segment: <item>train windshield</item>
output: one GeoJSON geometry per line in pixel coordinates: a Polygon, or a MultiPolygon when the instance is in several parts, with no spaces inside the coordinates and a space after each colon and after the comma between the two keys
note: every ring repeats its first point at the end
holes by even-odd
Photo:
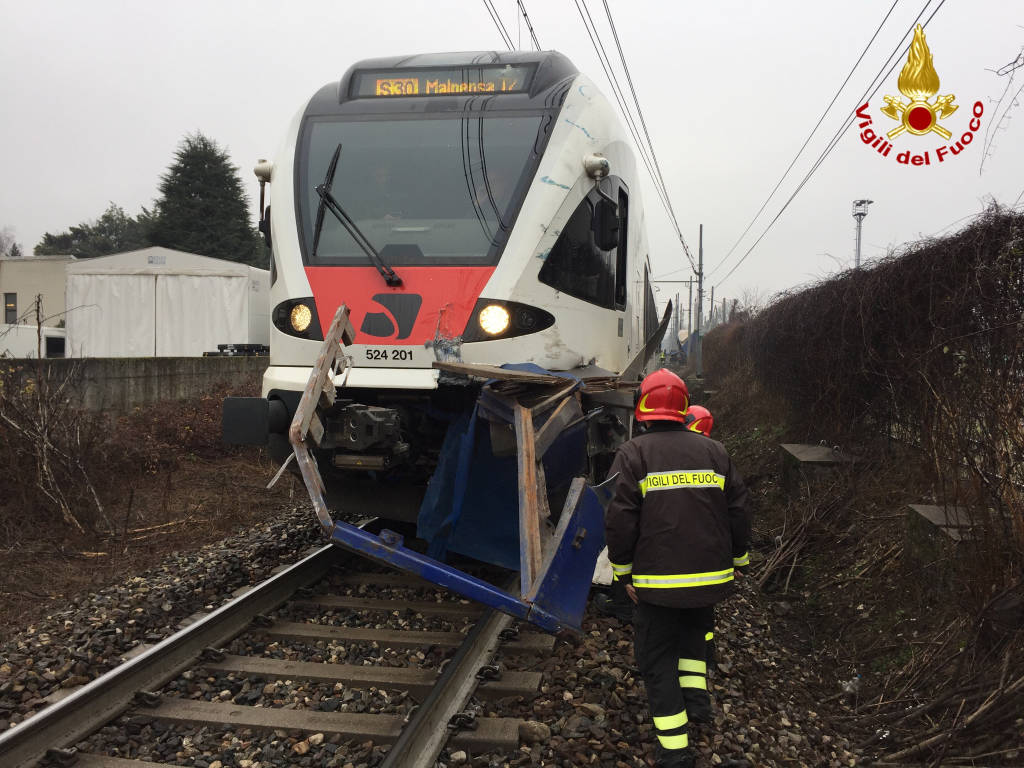
{"type": "Polygon", "coordinates": [[[314,188],[324,182],[332,158],[340,143],[341,151],[330,192],[388,265],[488,265],[496,263],[513,225],[540,156],[536,152],[542,117],[493,115],[487,117],[401,120],[343,121],[335,119],[309,119],[300,146],[297,167],[298,195],[306,262],[313,265],[361,265],[369,263],[366,253],[334,216],[324,217],[315,256],[313,250],[319,196],[314,188]]]}

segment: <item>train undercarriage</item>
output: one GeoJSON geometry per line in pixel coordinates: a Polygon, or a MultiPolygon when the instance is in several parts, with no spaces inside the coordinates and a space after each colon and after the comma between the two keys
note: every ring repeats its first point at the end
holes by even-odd
{"type": "Polygon", "coordinates": [[[429,391],[344,389],[336,386],[348,370],[344,347],[354,337],[345,306],[338,310],[303,393],[297,399],[236,398],[225,402],[225,428],[233,421],[252,424],[255,400],[265,404],[272,451],[283,466],[302,476],[320,524],[333,543],[434,582],[550,631],[579,630],[596,558],[604,545],[603,516],[610,485],[601,485],[617,446],[628,437],[632,399],[628,380],[598,369],[551,373],[530,365],[497,367],[450,362],[434,364],[442,372],[439,388],[429,391]],[[401,536],[387,529],[375,536],[333,517],[332,510],[416,523],[417,537],[426,542],[426,553],[407,548],[401,536]],[[478,579],[445,563],[450,552],[520,572],[518,595],[478,579]]]}

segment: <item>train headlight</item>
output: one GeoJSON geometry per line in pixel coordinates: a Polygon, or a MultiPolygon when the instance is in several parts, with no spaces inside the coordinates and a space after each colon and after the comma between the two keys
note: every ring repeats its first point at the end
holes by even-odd
{"type": "Polygon", "coordinates": [[[493,336],[503,333],[508,327],[510,322],[510,315],[507,309],[496,304],[492,304],[485,307],[480,311],[478,319],[479,324],[483,331],[493,336]]]}
{"type": "Polygon", "coordinates": [[[554,325],[555,316],[543,309],[512,301],[484,298],[479,298],[468,319],[462,337],[463,343],[503,340],[540,332],[554,325]]]}
{"type": "Polygon", "coordinates": [[[274,307],[271,312],[272,326],[282,333],[295,338],[313,341],[323,341],[323,336],[314,298],[310,297],[299,297],[286,299],[274,307]]]}
{"type": "Polygon", "coordinates": [[[299,303],[292,307],[290,314],[290,319],[291,327],[297,332],[304,332],[310,326],[312,319],[312,311],[307,305],[299,303]]]}

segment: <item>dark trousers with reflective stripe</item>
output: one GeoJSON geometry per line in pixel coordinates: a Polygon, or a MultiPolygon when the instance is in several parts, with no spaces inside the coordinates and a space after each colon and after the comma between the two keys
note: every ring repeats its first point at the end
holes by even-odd
{"type": "Polygon", "coordinates": [[[638,666],[645,683],[649,703],[658,739],[663,749],[676,750],[687,747],[685,690],[681,687],[681,678],[692,674],[680,671],[681,660],[705,661],[707,628],[713,621],[713,607],[687,608],[670,608],[642,602],[636,606],[634,618],[635,652],[638,666]]]}

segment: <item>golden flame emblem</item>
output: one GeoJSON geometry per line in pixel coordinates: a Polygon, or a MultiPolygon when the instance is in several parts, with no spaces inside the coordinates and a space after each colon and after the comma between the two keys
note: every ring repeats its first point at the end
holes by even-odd
{"type": "Polygon", "coordinates": [[[881,112],[892,119],[902,121],[900,125],[886,133],[891,140],[905,131],[917,135],[923,135],[933,131],[948,141],[951,136],[950,132],[938,124],[939,119],[950,117],[958,108],[952,94],[937,97],[932,104],[929,100],[938,93],[940,86],[939,77],[934,67],[931,53],[926,41],[922,26],[918,24],[915,29],[914,38],[910,47],[907,60],[898,78],[898,90],[911,101],[905,104],[901,99],[886,95],[884,99],[886,106],[881,108],[881,112]]]}

